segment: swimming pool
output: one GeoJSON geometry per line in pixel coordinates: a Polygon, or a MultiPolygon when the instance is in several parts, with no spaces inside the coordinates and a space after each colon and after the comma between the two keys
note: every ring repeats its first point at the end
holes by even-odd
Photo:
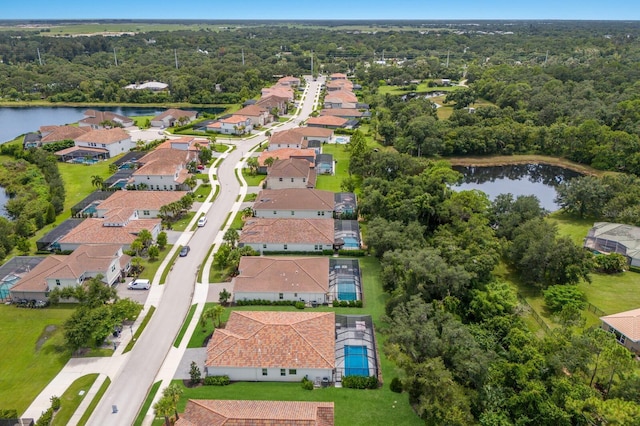
{"type": "Polygon", "coordinates": [[[127,181],[123,179],[121,179],[117,181],[110,186],[112,188],[119,188],[121,189],[125,187],[127,183],[127,181]]]}
{"type": "Polygon", "coordinates": [[[88,206],[82,211],[83,214],[92,215],[96,214],[97,212],[97,205],[94,203],[93,203],[88,206]]]}
{"type": "Polygon", "coordinates": [[[337,285],[338,287],[338,300],[344,301],[348,301],[357,300],[357,290],[355,282],[351,280],[339,280],[337,285]]]}
{"type": "Polygon", "coordinates": [[[335,142],[338,144],[345,144],[349,142],[351,138],[339,136],[335,138],[335,142]]]}
{"type": "Polygon", "coordinates": [[[8,298],[10,294],[9,290],[20,280],[19,276],[11,274],[6,276],[0,283],[0,301],[8,298]]]}
{"type": "Polygon", "coordinates": [[[363,376],[369,376],[368,359],[366,346],[356,346],[346,345],[344,348],[344,355],[345,353],[344,361],[345,369],[344,376],[350,376],[354,375],[363,376]]]}

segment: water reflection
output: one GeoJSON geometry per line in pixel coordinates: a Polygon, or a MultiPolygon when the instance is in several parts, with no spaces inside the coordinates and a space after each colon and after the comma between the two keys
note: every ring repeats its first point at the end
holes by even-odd
{"type": "Polygon", "coordinates": [[[454,166],[453,169],[463,174],[463,183],[456,187],[463,190],[476,189],[483,191],[493,200],[498,194],[511,193],[515,196],[522,195],[535,195],[540,201],[542,207],[550,211],[558,210],[559,206],[555,202],[556,193],[555,189],[560,183],[582,175],[577,172],[557,166],[538,164],[523,164],[519,165],[513,165],[486,167],[470,167],[454,166]]]}

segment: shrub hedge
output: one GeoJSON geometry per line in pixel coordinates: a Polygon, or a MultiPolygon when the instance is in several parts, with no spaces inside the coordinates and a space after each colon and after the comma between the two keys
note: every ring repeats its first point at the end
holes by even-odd
{"type": "Polygon", "coordinates": [[[209,386],[226,386],[230,384],[230,380],[228,376],[226,375],[222,375],[224,376],[208,376],[204,379],[203,384],[209,386]]]}
{"type": "Polygon", "coordinates": [[[378,389],[378,379],[374,376],[360,376],[354,375],[352,376],[344,376],[342,379],[342,383],[343,387],[347,388],[358,389],[378,389]]]}
{"type": "Polygon", "coordinates": [[[334,300],[332,303],[333,307],[349,307],[362,308],[363,305],[362,300],[348,301],[342,301],[334,300]]]}

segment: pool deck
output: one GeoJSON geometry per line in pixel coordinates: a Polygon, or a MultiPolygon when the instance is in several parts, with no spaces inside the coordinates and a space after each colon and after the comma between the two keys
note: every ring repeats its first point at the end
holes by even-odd
{"type": "Polygon", "coordinates": [[[369,376],[377,376],[376,367],[374,340],[373,330],[367,327],[362,330],[358,330],[354,327],[346,328],[338,328],[338,325],[336,324],[336,376],[336,382],[340,382],[347,366],[345,364],[345,346],[361,346],[366,347],[369,376]]]}

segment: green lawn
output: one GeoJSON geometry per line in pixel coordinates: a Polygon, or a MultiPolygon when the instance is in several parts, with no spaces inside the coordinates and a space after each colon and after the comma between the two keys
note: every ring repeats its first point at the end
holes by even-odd
{"type": "Polygon", "coordinates": [[[61,399],[61,409],[56,413],[51,425],[54,426],[61,425],[59,426],[67,425],[70,419],[73,415],[91,387],[100,374],[95,373],[83,376],[74,381],[60,397],[61,399]],[[80,391],[84,391],[82,395],[80,395],[80,391]]]}
{"type": "Polygon", "coordinates": [[[256,200],[258,194],[256,193],[248,193],[245,197],[243,201],[244,202],[252,202],[256,200]]]}
{"type": "Polygon", "coordinates": [[[207,182],[206,182],[199,185],[194,192],[196,202],[197,201],[202,201],[206,200],[206,199],[211,192],[212,187],[211,183],[207,182]]]}
{"type": "Polygon", "coordinates": [[[266,175],[256,174],[257,175],[252,175],[249,170],[248,168],[244,168],[243,170],[242,168],[242,174],[248,186],[259,186],[261,182],[265,179],[266,179],[266,175]]]}
{"type": "Polygon", "coordinates": [[[342,180],[348,176],[349,153],[347,150],[347,144],[324,144],[322,149],[324,154],[332,154],[334,161],[337,161],[334,175],[318,175],[316,185],[316,189],[333,191],[334,192],[340,192],[342,180]]]}
{"type": "Polygon", "coordinates": [[[552,222],[557,224],[559,234],[569,236],[574,243],[581,246],[589,230],[594,225],[594,219],[582,219],[565,214],[559,211],[557,211],[550,215],[548,219],[552,222]]]}
{"type": "Polygon", "coordinates": [[[43,309],[25,309],[7,305],[0,305],[0,377],[0,396],[1,408],[8,409],[15,409],[20,413],[27,409],[31,402],[58,373],[70,358],[70,352],[63,348],[64,341],[61,326],[66,319],[70,317],[76,306],[64,306],[50,307],[43,309]]]}
{"type": "Polygon", "coordinates": [[[160,251],[159,257],[155,260],[151,260],[147,258],[143,260],[142,264],[144,267],[143,271],[138,278],[142,278],[152,280],[157,272],[163,260],[167,256],[171,249],[172,245],[168,244],[165,249],[160,251]]]}
{"type": "Polygon", "coordinates": [[[115,161],[119,157],[115,157],[104,161],[102,161],[92,165],[61,163],[58,164],[60,173],[65,184],[66,195],[64,207],[65,213],[70,214],[68,210],[83,199],[90,193],[96,190],[96,187],[92,186],[92,176],[97,175],[106,180],[111,175],[109,172],[109,165],[115,161]]]}
{"type": "Polygon", "coordinates": [[[129,341],[127,345],[123,351],[123,354],[128,352],[132,349],[140,335],[142,334],[148,323],[151,319],[155,310],[155,306],[150,306],[148,311],[140,325],[134,334],[133,338],[129,341]]]}
{"type": "Polygon", "coordinates": [[[234,218],[231,224],[231,228],[237,230],[243,229],[242,228],[244,224],[243,216],[243,212],[239,211],[234,218]]]}
{"type": "Polygon", "coordinates": [[[149,115],[147,116],[134,116],[130,117],[134,122],[135,126],[136,126],[142,129],[147,128],[148,128],[147,124],[147,120],[151,120],[154,116],[149,115]]]}
{"type": "Polygon", "coordinates": [[[184,336],[194,314],[197,306],[196,304],[192,305],[189,311],[187,316],[184,321],[180,331],[174,342],[173,346],[177,348],[180,344],[184,336]]]}
{"type": "Polygon", "coordinates": [[[151,406],[153,399],[158,391],[162,382],[158,381],[158,382],[154,383],[151,388],[139,413],[134,422],[134,426],[141,426],[146,415],[148,411],[151,406]]]}
{"type": "Polygon", "coordinates": [[[107,377],[96,394],[91,402],[83,414],[81,418],[78,423],[78,426],[84,426],[90,417],[104,394],[108,388],[111,382],[110,378],[107,377]]]}
{"type": "Polygon", "coordinates": [[[197,212],[191,211],[190,211],[185,214],[178,220],[175,222],[171,224],[171,229],[175,231],[184,231],[189,224],[196,213],[197,212]]]}

